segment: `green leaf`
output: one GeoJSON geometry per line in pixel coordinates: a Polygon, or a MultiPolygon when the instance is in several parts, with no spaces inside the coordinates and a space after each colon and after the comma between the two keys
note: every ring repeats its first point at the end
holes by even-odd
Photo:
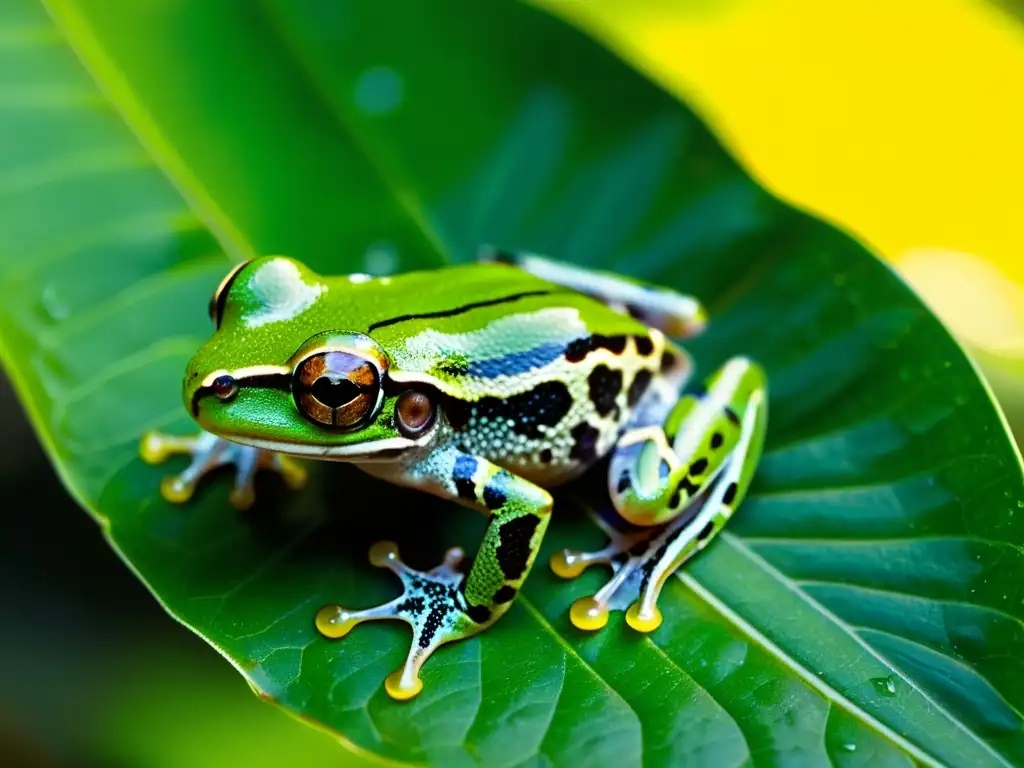
{"type": "MultiPolygon", "coordinates": [[[[773,199],[738,168],[694,115],[578,32],[535,10],[512,2],[267,0],[129,2],[5,0],[0,9],[0,347],[6,366],[62,479],[168,611],[222,652],[262,695],[383,760],[456,765],[992,765],[1024,764],[1024,623],[1024,491],[1021,463],[986,387],[949,335],[900,281],[850,237],[773,199]],[[713,325],[692,347],[704,373],[733,353],[751,354],[767,367],[771,387],[769,441],[754,491],[727,532],[665,589],[662,627],[648,637],[631,633],[617,615],[603,632],[584,636],[567,623],[567,607],[603,575],[561,583],[539,561],[519,601],[491,631],[440,650],[424,670],[424,694],[404,705],[389,700],[380,683],[404,656],[409,632],[394,624],[363,625],[339,643],[319,638],[311,619],[321,603],[371,604],[398,591],[393,578],[365,563],[371,541],[394,537],[415,566],[428,567],[453,543],[473,551],[483,522],[456,507],[370,480],[349,467],[317,467],[311,488],[289,500],[271,477],[261,481],[261,505],[244,515],[227,505],[228,477],[209,483],[188,507],[171,507],[156,493],[161,472],[137,459],[137,440],[146,429],[191,430],[179,393],[184,363],[210,332],[205,303],[233,257],[287,252],[323,272],[404,270],[469,259],[483,241],[639,275],[698,294],[712,310],[713,325]]],[[[544,548],[600,545],[599,531],[564,497],[544,548]]]]}

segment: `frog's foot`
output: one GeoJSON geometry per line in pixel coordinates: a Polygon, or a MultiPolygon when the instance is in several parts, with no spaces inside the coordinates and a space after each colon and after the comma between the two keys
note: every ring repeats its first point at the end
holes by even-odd
{"type": "Polygon", "coordinates": [[[359,622],[374,620],[403,620],[412,626],[412,642],[405,664],[385,679],[385,690],[395,700],[406,700],[415,696],[423,689],[419,671],[433,652],[442,644],[475,634],[491,623],[486,616],[479,623],[471,618],[460,585],[466,577],[458,568],[463,558],[462,550],[454,548],[447,551],[442,564],[427,572],[413,570],[401,562],[396,544],[384,541],[372,546],[369,553],[370,562],[375,566],[388,568],[401,579],[404,588],[402,596],[379,606],[361,610],[349,610],[338,605],[326,605],[317,613],[315,623],[319,632],[329,638],[342,638],[359,622]]]}
{"type": "Polygon", "coordinates": [[[674,520],[667,524],[635,533],[624,534],[604,526],[611,540],[603,549],[592,552],[565,549],[553,555],[550,565],[555,574],[566,579],[575,578],[591,565],[602,564],[611,566],[613,575],[595,594],[577,599],[570,608],[570,620],[577,628],[588,631],[599,630],[607,624],[609,612],[613,610],[625,610],[627,624],[637,631],[649,632],[661,625],[662,617],[657,607],[658,596],[666,580],[704,541],[710,532],[692,531],[693,518],[674,520]]]}
{"type": "Polygon", "coordinates": [[[236,470],[234,487],[230,495],[230,501],[237,509],[247,509],[255,500],[254,480],[258,469],[269,469],[281,475],[291,489],[301,488],[306,480],[306,470],[289,457],[262,449],[237,444],[201,430],[198,435],[185,437],[150,431],[141,439],[140,456],[149,464],[160,464],[173,455],[185,454],[192,457],[192,461],[184,471],[177,475],[165,477],[161,483],[161,495],[170,503],[184,503],[190,499],[202,478],[214,470],[226,465],[234,465],[236,470]]]}
{"type": "Polygon", "coordinates": [[[610,610],[624,610],[636,600],[644,566],[653,543],[665,529],[665,526],[629,533],[620,532],[597,520],[611,541],[601,550],[588,552],[570,549],[564,549],[553,554],[550,561],[550,567],[555,574],[564,579],[575,579],[588,567],[599,564],[610,566],[613,575],[595,594],[579,598],[572,604],[569,614],[571,623],[579,629],[593,632],[606,626],[610,610]]]}

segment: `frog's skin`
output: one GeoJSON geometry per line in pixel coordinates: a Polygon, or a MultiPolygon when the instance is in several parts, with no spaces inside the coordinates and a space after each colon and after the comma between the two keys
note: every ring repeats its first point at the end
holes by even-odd
{"type": "Polygon", "coordinates": [[[462,552],[450,549],[441,565],[426,573],[403,565],[394,544],[384,541],[371,547],[370,562],[391,569],[402,580],[405,594],[387,604],[359,611],[326,605],[316,616],[316,627],[326,637],[339,638],[365,619],[403,619],[413,627],[413,641],[406,663],[384,682],[390,696],[406,700],[421,691],[420,667],[439,645],[478,633],[496,621],[514,601],[541,545],[553,503],[547,489],[574,478],[611,452],[608,488],[620,525],[606,529],[612,542],[599,552],[561,551],[549,563],[557,575],[572,579],[593,563],[609,563],[614,575],[602,589],[573,603],[569,619],[582,630],[603,628],[610,610],[625,610],[628,625],[646,633],[661,623],[656,600],[668,576],[718,532],[744,497],[761,453],[766,423],[766,380],[759,366],[745,358],[732,358],[699,386],[683,391],[693,368],[689,355],[667,337],[688,338],[705,327],[704,311],[694,298],[610,274],[565,265],[534,255],[483,250],[477,263],[379,278],[360,275],[321,277],[296,260],[266,256],[238,266],[224,279],[209,305],[216,332],[187,365],[183,401],[202,431],[196,439],[149,433],[142,441],[142,455],[153,464],[176,452],[193,455],[188,470],[162,483],[163,496],[174,502],[187,501],[201,477],[215,467],[232,462],[238,468],[232,501],[241,508],[253,502],[253,476],[260,467],[279,471],[294,488],[302,485],[304,472],[291,456],[351,462],[375,477],[450,499],[485,513],[490,522],[467,576],[458,567],[462,552]]]}

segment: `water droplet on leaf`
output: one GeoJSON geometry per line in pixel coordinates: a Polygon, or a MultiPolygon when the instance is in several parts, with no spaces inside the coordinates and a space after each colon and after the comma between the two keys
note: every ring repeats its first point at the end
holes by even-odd
{"type": "Polygon", "coordinates": [[[388,114],[396,109],[400,104],[403,98],[403,83],[398,74],[388,67],[375,67],[364,72],[360,75],[355,85],[354,99],[358,107],[369,114],[378,115],[388,114]]]}
{"type": "Polygon", "coordinates": [[[875,687],[883,696],[889,697],[896,696],[897,690],[894,677],[891,674],[890,676],[884,677],[872,678],[871,681],[875,687]]]}
{"type": "Polygon", "coordinates": [[[66,304],[60,299],[54,286],[51,284],[44,288],[40,297],[40,304],[44,312],[53,320],[62,320],[68,317],[70,311],[66,304]]]}

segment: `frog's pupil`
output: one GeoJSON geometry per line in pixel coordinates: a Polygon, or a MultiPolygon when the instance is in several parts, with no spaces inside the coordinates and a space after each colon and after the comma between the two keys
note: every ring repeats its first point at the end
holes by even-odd
{"type": "Polygon", "coordinates": [[[360,393],[359,387],[346,378],[321,376],[313,384],[310,391],[315,398],[326,406],[332,408],[337,408],[355,399],[360,393]]]}

